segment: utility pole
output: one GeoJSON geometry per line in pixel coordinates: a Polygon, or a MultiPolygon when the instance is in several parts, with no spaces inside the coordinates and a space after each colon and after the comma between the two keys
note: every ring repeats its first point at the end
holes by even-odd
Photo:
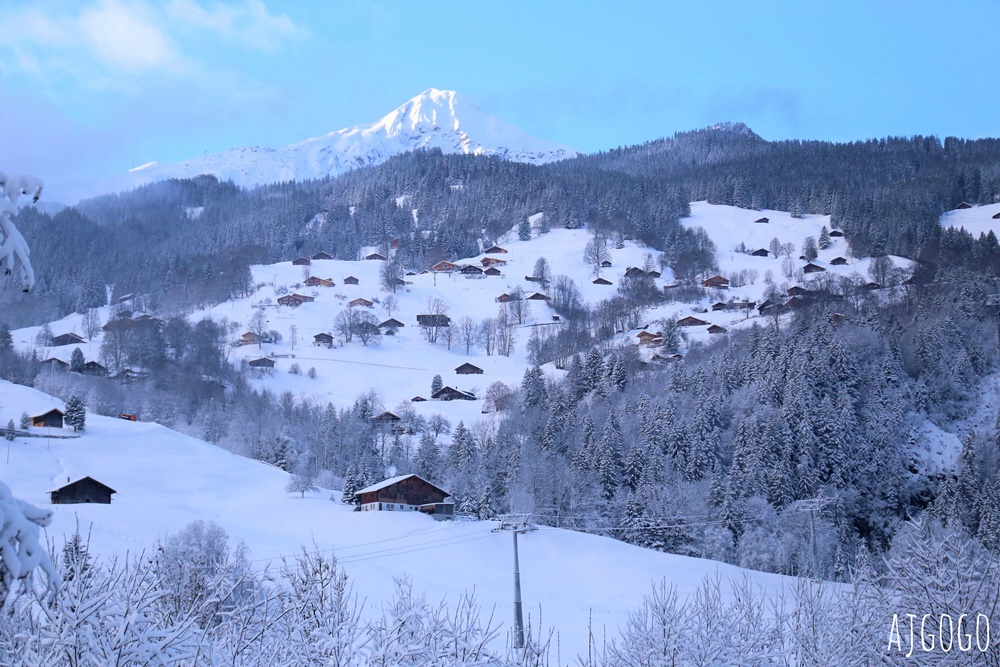
{"type": "Polygon", "coordinates": [[[513,536],[514,570],[514,648],[523,649],[525,644],[520,581],[518,549],[518,534],[538,529],[530,523],[528,515],[506,515],[501,518],[500,525],[494,528],[493,532],[512,532],[513,536]]]}
{"type": "Polygon", "coordinates": [[[801,511],[805,511],[809,512],[810,518],[810,538],[812,561],[812,572],[813,578],[820,579],[820,574],[816,529],[815,516],[816,512],[832,501],[832,498],[821,498],[808,499],[799,502],[797,509],[801,511]]]}

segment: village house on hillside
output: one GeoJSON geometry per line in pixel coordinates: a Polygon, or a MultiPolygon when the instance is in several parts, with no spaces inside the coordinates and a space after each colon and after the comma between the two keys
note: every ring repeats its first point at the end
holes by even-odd
{"type": "Polygon", "coordinates": [[[372,253],[364,257],[365,260],[377,260],[384,261],[388,258],[380,253],[372,253]]]}
{"type": "Polygon", "coordinates": [[[314,260],[332,260],[333,256],[325,252],[319,252],[311,257],[314,260]]]}
{"type": "Polygon", "coordinates": [[[466,362],[461,365],[455,369],[455,373],[464,375],[473,374],[483,374],[484,370],[470,363],[466,362]]]}
{"type": "Polygon", "coordinates": [[[494,265],[484,270],[484,275],[489,276],[501,276],[502,272],[497,268],[494,265]]]}
{"type": "Polygon", "coordinates": [[[50,503],[55,504],[79,504],[84,503],[111,504],[111,495],[118,492],[91,477],[87,476],[70,483],[67,477],[67,484],[54,490],[50,491],[50,503]]]}
{"type": "Polygon", "coordinates": [[[454,513],[454,504],[444,502],[450,493],[414,474],[409,474],[391,478],[356,491],[355,495],[362,511],[419,511],[432,516],[438,520],[450,519],[454,513]]]}
{"type": "Polygon", "coordinates": [[[360,297],[348,302],[348,307],[366,307],[370,308],[374,306],[374,303],[371,301],[360,297]]]}
{"type": "Polygon", "coordinates": [[[315,276],[311,276],[305,280],[304,284],[309,287],[317,287],[321,286],[326,287],[331,287],[335,286],[334,280],[327,278],[328,279],[319,278],[315,276]]]}
{"type": "Polygon", "coordinates": [[[247,363],[250,368],[261,369],[274,369],[275,365],[275,360],[265,357],[251,360],[247,363]]]}
{"type": "Polygon", "coordinates": [[[640,346],[649,346],[661,343],[663,342],[662,337],[649,331],[640,331],[637,336],[640,346]]]}
{"type": "Polygon", "coordinates": [[[701,283],[703,287],[720,289],[729,287],[730,281],[726,278],[720,275],[716,275],[702,281],[701,283]]]}
{"type": "Polygon", "coordinates": [[[282,306],[292,307],[296,307],[300,306],[303,302],[303,300],[297,296],[293,294],[294,295],[284,295],[277,298],[277,303],[282,306]]]}
{"type": "Polygon", "coordinates": [[[405,327],[404,323],[394,318],[390,318],[385,321],[381,322],[378,326],[380,329],[384,328],[397,329],[405,327]]]}
{"type": "Polygon", "coordinates": [[[449,401],[454,400],[466,400],[473,401],[477,399],[474,394],[456,389],[449,386],[445,386],[438,391],[432,394],[431,398],[435,400],[449,401]]]}
{"type": "Polygon", "coordinates": [[[483,254],[506,254],[509,252],[503,248],[496,245],[493,245],[483,251],[483,254]]]}
{"type": "Polygon", "coordinates": [[[64,333],[66,334],[61,334],[52,338],[51,347],[86,343],[85,339],[74,333],[64,333]]]}
{"type": "Polygon", "coordinates": [[[759,218],[754,221],[755,223],[768,224],[769,222],[769,218],[765,217],[760,217],[762,218],[759,218]]]}
{"type": "Polygon", "coordinates": [[[435,264],[431,267],[433,271],[438,272],[450,272],[455,270],[459,268],[457,264],[444,260],[442,260],[435,264]]]}
{"type": "Polygon", "coordinates": [[[256,333],[248,331],[242,334],[239,342],[241,346],[246,345],[251,345],[258,344],[259,338],[256,333]]]}
{"type": "Polygon", "coordinates": [[[47,412],[37,415],[31,417],[31,426],[36,427],[63,428],[65,412],[57,408],[53,408],[47,412]]]}
{"type": "Polygon", "coordinates": [[[292,261],[292,264],[296,266],[307,266],[311,265],[311,260],[307,257],[299,257],[292,261]]]}
{"type": "Polygon", "coordinates": [[[319,346],[332,347],[334,340],[333,336],[331,334],[323,332],[313,336],[314,340],[313,343],[315,346],[319,346]]]}
{"type": "Polygon", "coordinates": [[[612,282],[601,277],[599,277],[592,281],[594,285],[600,285],[609,286],[613,284],[612,282]]]}
{"type": "Polygon", "coordinates": [[[688,316],[678,320],[677,323],[678,326],[686,327],[691,326],[702,326],[709,325],[709,322],[700,319],[692,316],[688,316]]]}
{"type": "Polygon", "coordinates": [[[342,281],[346,285],[359,285],[359,279],[353,276],[348,276],[342,281]]]}

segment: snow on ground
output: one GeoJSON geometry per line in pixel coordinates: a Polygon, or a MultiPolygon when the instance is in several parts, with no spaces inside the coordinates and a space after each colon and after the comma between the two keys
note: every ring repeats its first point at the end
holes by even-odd
{"type": "MultiPolygon", "coordinates": [[[[612,266],[599,272],[612,286],[593,285],[596,275],[583,260],[584,248],[591,237],[588,231],[557,229],[528,241],[517,240],[514,231],[497,242],[509,252],[490,256],[506,261],[502,276],[469,278],[460,274],[432,273],[405,277],[408,284],[394,295],[400,307],[390,315],[406,325],[394,336],[382,336],[380,343],[365,348],[358,340],[331,349],[312,345],[314,334],[332,333],[335,316],[358,297],[375,302],[372,312],[380,323],[390,317],[381,304],[389,294],[379,287],[380,261],[313,260],[311,266],[294,266],[289,262],[251,267],[255,283],[263,286],[250,298],[234,299],[188,316],[193,323],[205,317],[239,323],[233,342],[245,331],[255,310],[263,307],[269,326],[284,338],[280,343],[236,347],[229,359],[235,363],[265,356],[277,357],[275,372],[254,381],[257,387],[346,406],[371,388],[377,389],[389,411],[417,396],[429,399],[432,378],[440,373],[444,384],[481,396],[494,380],[517,386],[528,364],[525,348],[533,327],[558,327],[551,308],[543,301],[530,301],[530,315],[518,332],[515,352],[509,357],[489,356],[478,346],[467,355],[457,336],[449,350],[442,337],[435,346],[425,341],[415,316],[428,312],[427,302],[438,297],[447,304],[453,325],[465,315],[478,322],[499,312],[496,298],[520,285],[527,295],[543,291],[539,284],[525,280],[539,257],[547,258],[553,275],[569,275],[591,305],[615,295],[626,268],[643,265],[646,254],[660,255],[653,249],[628,241],[623,249],[609,248],[612,266]],[[294,307],[276,305],[279,295],[292,292],[315,297],[315,301],[294,307]],[[457,375],[455,369],[466,361],[484,369],[483,375],[457,375]],[[304,287],[307,276],[333,279],[335,287],[304,287]],[[357,277],[359,285],[344,285],[347,276],[357,277]],[[301,376],[288,373],[294,363],[301,367],[301,376]],[[297,343],[291,345],[291,326],[297,327],[297,343]],[[314,367],[318,376],[311,380],[306,372],[314,367]]],[[[782,274],[782,258],[758,257],[734,251],[741,242],[749,249],[767,248],[773,237],[797,247],[792,259],[797,270],[807,262],[797,259],[806,236],[818,238],[823,225],[831,230],[829,216],[809,215],[797,219],[782,211],[756,211],[695,201],[683,225],[704,228],[716,245],[720,273],[727,276],[739,271],[753,269],[760,275],[754,284],[713,291],[700,303],[669,303],[650,309],[646,322],[691,315],[728,329],[765,321],[755,311],[711,311],[711,303],[735,299],[761,302],[766,288],[763,275],[770,269],[778,286],[797,284],[782,274]],[[770,218],[767,224],[753,222],[760,217],[770,218]]],[[[821,277],[856,274],[867,282],[870,259],[851,257],[846,239],[834,237],[829,248],[820,251],[818,261],[827,271],[802,277],[805,287],[821,277]],[[848,264],[834,267],[829,261],[837,257],[847,258],[848,264]]],[[[480,419],[483,405],[481,401],[408,403],[420,414],[442,413],[454,422],[480,419]]],[[[82,333],[82,315],[72,314],[50,325],[54,334],[82,333]]],[[[14,331],[15,344],[30,349],[40,326],[14,331]]],[[[68,362],[74,346],[38,349],[41,358],[56,357],[68,362]]],[[[684,328],[691,341],[707,342],[713,338],[704,326],[684,328]]],[[[81,347],[87,360],[99,359],[101,336],[81,347]]],[[[619,335],[620,344],[637,344],[636,330],[619,335]]],[[[671,283],[669,268],[656,283],[660,288],[671,283]]],[[[479,265],[484,255],[454,261],[479,265]]],[[[909,266],[909,260],[893,257],[896,266],[909,266]]],[[[102,322],[110,316],[110,308],[103,308],[102,322]]],[[[547,373],[560,373],[549,365],[547,373]]],[[[541,213],[528,218],[536,222],[541,213]]]]}
{"type": "MultiPolygon", "coordinates": [[[[86,431],[78,439],[18,438],[9,446],[9,461],[0,468],[0,479],[9,485],[16,497],[56,513],[46,535],[57,547],[77,528],[91,535],[92,552],[105,555],[150,549],[155,541],[195,520],[214,521],[226,529],[232,540],[242,540],[251,548],[254,565],[261,568],[280,555],[293,555],[301,544],[334,551],[370,612],[379,613],[381,602],[390,598],[395,577],[407,576],[432,600],[455,600],[462,591],[475,589],[487,617],[494,606],[505,633],[511,620],[512,539],[509,533],[493,533],[494,522],[439,522],[418,513],[352,512],[347,506],[329,500],[330,491],[300,495],[283,491],[289,476],[276,468],[242,457],[155,424],[131,422],[88,414],[86,431]],[[111,504],[49,505],[48,491],[87,475],[117,490],[111,504]]],[[[720,574],[725,581],[747,576],[773,595],[789,582],[780,576],[747,571],[725,564],[650,551],[606,538],[553,528],[543,528],[518,538],[525,613],[535,620],[540,605],[545,627],[557,629],[564,664],[569,656],[586,652],[589,614],[593,613],[594,637],[613,636],[629,611],[637,608],[653,582],[664,578],[676,584],[681,595],[690,594],[706,576],[720,574]]],[[[33,415],[59,405],[59,401],[33,389],[0,381],[0,422],[18,418],[23,410],[33,415]]],[[[72,435],[72,429],[52,429],[51,435],[72,435]]],[[[34,427],[29,432],[43,435],[48,430],[34,427]]]]}
{"type": "Polygon", "coordinates": [[[966,209],[955,210],[944,213],[940,218],[940,222],[943,227],[963,228],[976,238],[992,230],[996,234],[1000,235],[1000,218],[993,218],[1000,213],[1000,203],[990,204],[991,205],[977,206],[966,209]]]}

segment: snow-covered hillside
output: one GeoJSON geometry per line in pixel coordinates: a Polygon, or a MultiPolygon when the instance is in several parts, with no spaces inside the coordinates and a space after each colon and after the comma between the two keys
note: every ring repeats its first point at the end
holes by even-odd
{"type": "Polygon", "coordinates": [[[460,93],[430,88],[374,123],[347,128],[280,148],[248,147],[171,164],[147,163],[128,172],[92,183],[80,184],[77,198],[127,190],[149,183],[172,178],[188,178],[203,174],[211,174],[245,187],[282,181],[314,179],[341,174],[351,169],[378,164],[395,155],[421,148],[439,148],[446,153],[491,155],[514,161],[540,164],[575,156],[577,152],[569,147],[532,136],[484,111],[471,100],[460,93]]]}
{"type": "Polygon", "coordinates": [[[1000,234],[1000,203],[987,205],[975,206],[965,209],[958,209],[947,212],[941,216],[940,222],[943,227],[963,228],[977,238],[982,234],[987,233],[992,230],[995,234],[1000,234]]]}
{"type": "MultiPolygon", "coordinates": [[[[80,438],[62,439],[45,435],[74,435],[71,429],[30,428],[35,438],[17,437],[9,446],[9,460],[0,470],[0,479],[11,487],[15,497],[55,512],[46,536],[58,547],[78,528],[91,536],[92,551],[104,555],[151,548],[156,539],[180,530],[193,520],[214,521],[251,548],[251,558],[259,569],[281,555],[293,555],[301,544],[335,552],[371,613],[380,613],[380,602],[391,597],[394,577],[407,576],[433,600],[454,600],[460,592],[475,589],[484,610],[496,609],[496,617],[507,631],[512,614],[511,587],[512,547],[509,533],[493,533],[494,522],[438,522],[420,513],[359,513],[329,499],[330,490],[301,496],[284,492],[288,474],[154,424],[131,422],[88,414],[86,429],[80,438]],[[88,475],[116,490],[111,504],[50,505],[48,491],[88,475]]],[[[695,590],[705,576],[721,575],[724,581],[748,576],[768,593],[779,591],[788,581],[780,576],[747,571],[728,565],[645,550],[607,538],[552,528],[543,528],[520,537],[520,563],[525,609],[534,621],[540,605],[545,627],[557,628],[563,658],[585,652],[588,620],[592,612],[595,637],[613,636],[629,611],[638,608],[652,581],[674,581],[683,597],[695,590]]],[[[60,405],[59,401],[35,390],[0,381],[0,422],[18,421],[22,410],[32,416],[60,405]]]]}
{"type": "MultiPolygon", "coordinates": [[[[346,407],[364,392],[375,388],[389,411],[404,403],[426,416],[436,413],[468,423],[482,418],[483,401],[411,402],[414,397],[429,399],[432,377],[440,374],[445,385],[481,396],[494,380],[518,386],[529,363],[525,348],[534,328],[546,330],[563,325],[553,319],[554,311],[543,301],[530,301],[530,313],[518,329],[514,352],[510,356],[488,355],[479,344],[467,354],[457,335],[450,348],[443,339],[429,345],[417,324],[417,314],[426,314],[429,300],[443,300],[454,325],[466,315],[477,322],[498,315],[498,297],[520,286],[528,296],[543,289],[527,279],[539,257],[547,258],[553,275],[569,276],[591,306],[614,295],[628,267],[642,267],[647,254],[658,255],[656,250],[628,241],[622,249],[610,248],[611,266],[599,272],[611,285],[594,284],[595,275],[584,261],[584,248],[591,237],[588,231],[557,229],[525,242],[509,237],[498,242],[509,252],[455,260],[480,266],[484,256],[504,260],[501,277],[467,277],[457,273],[431,273],[406,276],[407,285],[394,295],[399,307],[388,314],[382,303],[389,294],[378,286],[382,261],[313,260],[310,266],[297,266],[289,262],[252,267],[254,282],[263,286],[251,297],[229,301],[188,316],[193,323],[206,317],[238,324],[230,340],[235,344],[257,310],[265,312],[268,327],[282,334],[281,343],[237,346],[229,358],[234,363],[266,356],[275,358],[275,372],[254,379],[256,386],[280,393],[285,391],[346,407]],[[315,334],[334,333],[334,318],[358,297],[374,302],[369,310],[380,323],[391,317],[404,323],[394,336],[383,336],[377,345],[337,342],[333,348],[312,345],[315,334]],[[289,292],[316,298],[297,307],[279,306],[276,299],[289,292]],[[483,369],[483,375],[458,375],[455,369],[467,361],[483,369]],[[306,276],[333,280],[335,287],[305,287],[306,276]],[[348,276],[357,277],[357,284],[344,284],[348,276]],[[297,341],[293,348],[291,329],[295,326],[297,341]],[[294,363],[302,374],[289,373],[294,363]],[[309,377],[309,368],[316,370],[316,378],[309,377]]],[[[857,275],[857,280],[867,283],[870,258],[852,258],[844,237],[833,237],[829,248],[819,251],[818,263],[826,268],[820,273],[784,277],[784,258],[760,257],[735,251],[740,244],[751,250],[766,249],[773,238],[796,247],[792,262],[797,272],[806,262],[796,258],[806,236],[818,237],[823,226],[829,227],[829,216],[810,215],[794,219],[788,212],[751,210],[694,202],[683,225],[703,228],[715,242],[720,273],[729,276],[741,271],[757,271],[757,279],[742,286],[710,291],[706,298],[696,303],[665,303],[648,310],[644,324],[693,315],[709,324],[683,328],[690,342],[708,342],[718,337],[707,330],[712,323],[728,330],[770,321],[754,310],[712,310],[712,303],[731,300],[761,302],[766,289],[765,275],[770,270],[776,288],[800,284],[807,288],[825,277],[857,275]],[[830,263],[837,256],[845,259],[843,266],[830,263]],[[753,222],[763,217],[769,218],[766,224],[753,222]]],[[[54,334],[82,333],[81,316],[76,313],[50,325],[54,334]]],[[[14,331],[14,342],[24,349],[31,348],[39,327],[14,331]]],[[[74,345],[37,350],[43,360],[53,356],[68,362],[74,345]]],[[[80,346],[87,360],[99,359],[101,336],[80,346]]],[[[617,344],[637,346],[638,329],[618,334],[617,344]]],[[[655,283],[661,288],[673,283],[668,268],[655,283]]],[[[908,259],[892,258],[897,267],[909,267],[908,259]]],[[[544,371],[551,375],[562,374],[549,363],[544,371]]],[[[643,348],[642,353],[649,358],[655,350],[643,348]]],[[[110,317],[110,309],[104,308],[103,319],[110,317]]]]}

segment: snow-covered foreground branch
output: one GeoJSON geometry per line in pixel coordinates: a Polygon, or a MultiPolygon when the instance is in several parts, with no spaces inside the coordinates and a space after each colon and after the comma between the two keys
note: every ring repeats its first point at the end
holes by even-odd
{"type": "Polygon", "coordinates": [[[43,598],[50,600],[54,597],[61,583],[60,577],[47,552],[40,543],[40,528],[50,525],[52,518],[52,511],[42,510],[15,498],[6,484],[0,481],[0,609],[7,611],[17,594],[33,589],[35,570],[41,570],[45,575],[45,584],[43,598]]]}
{"type": "Polygon", "coordinates": [[[42,191],[43,182],[34,176],[9,174],[0,171],[0,269],[5,274],[15,273],[22,285],[22,289],[26,292],[34,286],[35,279],[34,272],[29,259],[30,250],[25,240],[11,219],[18,213],[18,201],[22,195],[29,195],[37,203],[42,191]]]}
{"type": "Polygon", "coordinates": [[[905,656],[912,638],[897,622],[909,614],[930,615],[939,634],[943,616],[999,614],[1000,593],[993,558],[968,537],[930,525],[914,525],[886,559],[882,576],[864,562],[858,564],[852,585],[829,584],[803,579],[793,580],[782,596],[767,595],[751,578],[727,584],[711,576],[686,600],[666,581],[656,584],[621,628],[591,628],[592,644],[584,656],[560,656],[555,634],[532,629],[525,649],[502,648],[502,629],[492,613],[483,614],[473,595],[461,595],[450,605],[430,602],[406,580],[398,581],[393,598],[367,614],[333,555],[305,548],[275,571],[253,572],[244,548],[229,549],[225,530],[198,521],[146,554],[94,564],[78,535],[65,546],[60,567],[66,581],[52,604],[22,595],[11,613],[0,615],[0,665],[129,665],[409,667],[642,667],[739,665],[824,666],[908,664],[919,665],[993,664],[1000,643],[982,626],[971,644],[962,636],[944,652],[938,633],[935,651],[926,649],[928,637],[918,637],[915,653],[905,656]]]}

